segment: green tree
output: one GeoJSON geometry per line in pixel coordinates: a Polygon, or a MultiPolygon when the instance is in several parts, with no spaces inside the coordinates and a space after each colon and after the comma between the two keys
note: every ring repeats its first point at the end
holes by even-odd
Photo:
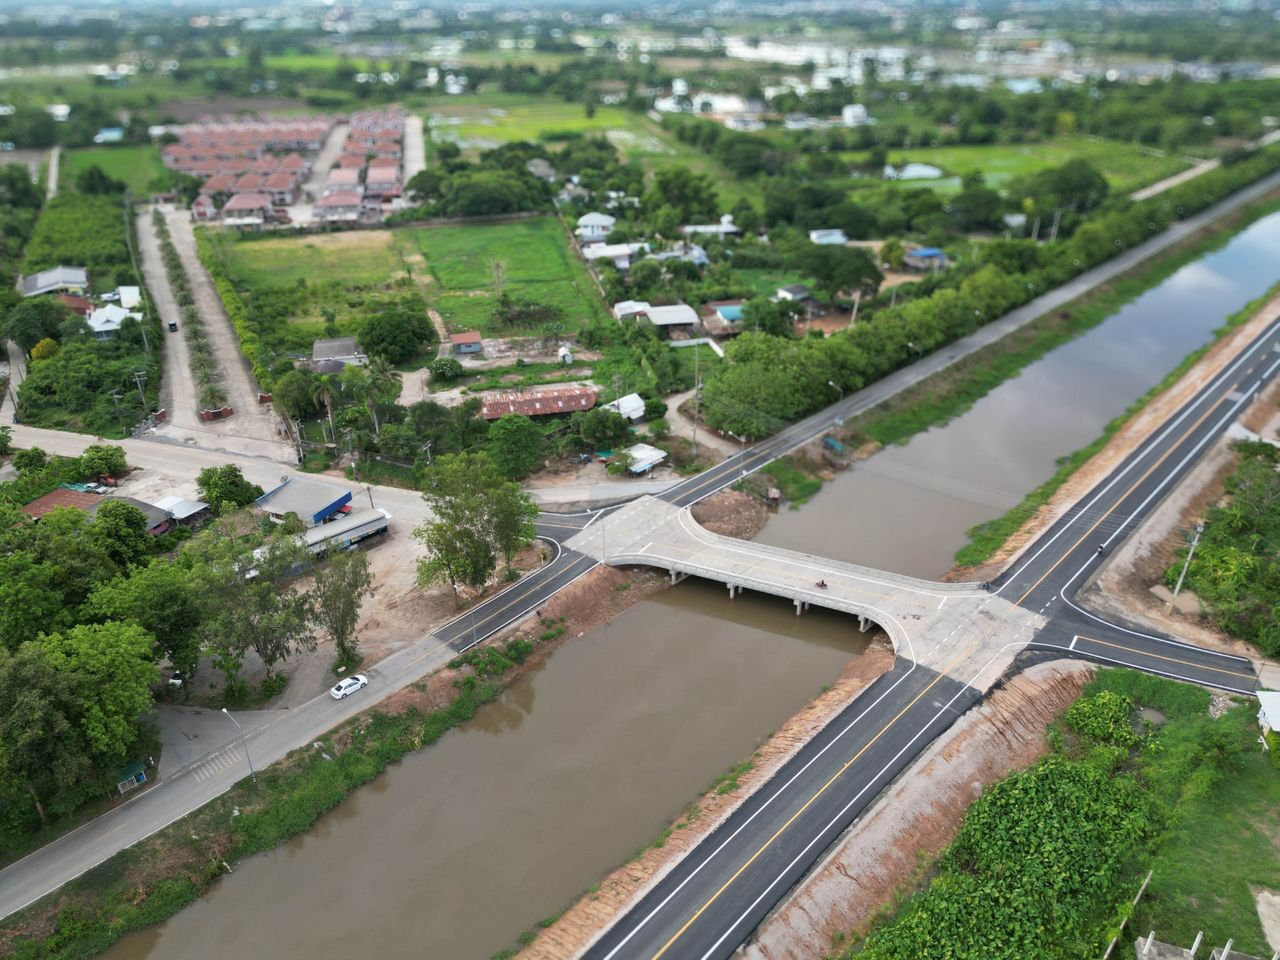
{"type": "Polygon", "coordinates": [[[119,478],[128,473],[129,469],[125,452],[121,445],[93,444],[84,449],[77,462],[77,474],[83,479],[95,479],[101,476],[119,478]]]}
{"type": "Polygon", "coordinates": [[[12,450],[12,428],[7,425],[0,425],[0,456],[8,455],[12,450]]]}
{"type": "Polygon", "coordinates": [[[391,308],[380,311],[368,318],[362,326],[358,337],[361,348],[372,358],[382,357],[392,365],[406,362],[413,358],[422,346],[432,340],[432,329],[425,316],[416,310],[404,308],[391,308]]]}
{"type": "Polygon", "coordinates": [[[84,680],[56,669],[42,647],[35,643],[25,643],[14,654],[0,653],[0,749],[5,774],[19,781],[30,797],[41,822],[47,824],[50,813],[57,815],[71,811],[83,800],[85,787],[95,779],[95,759],[87,738],[76,722],[80,706],[78,696],[84,680]]]}
{"type": "Polygon", "coordinates": [[[642,207],[646,213],[652,214],[664,207],[670,208],[679,223],[707,222],[720,214],[719,203],[715,185],[707,175],[693,172],[685,167],[677,166],[660,170],[655,174],[651,188],[642,200],[642,207]]]}
{"type": "Polygon", "coordinates": [[[48,359],[56,355],[59,349],[59,345],[57,341],[51,338],[46,337],[34,345],[31,350],[31,358],[33,362],[48,359]]]}
{"type": "Polygon", "coordinates": [[[879,251],[880,261],[890,268],[896,270],[901,269],[904,263],[905,249],[900,239],[890,237],[883,242],[879,251]]]}
{"type": "Polygon", "coordinates": [[[374,356],[366,368],[367,375],[365,383],[365,400],[372,419],[375,438],[379,437],[381,429],[377,409],[380,403],[385,404],[393,402],[400,391],[402,380],[401,374],[395,370],[388,359],[382,356],[374,356]]]}
{"type": "Polygon", "coordinates": [[[510,569],[512,557],[536,538],[535,522],[539,511],[532,498],[525,494],[517,483],[507,482],[498,486],[492,494],[489,510],[490,524],[496,547],[502,553],[506,566],[510,569]]]}
{"type": "Polygon", "coordinates": [[[97,195],[125,193],[126,185],[123,181],[114,179],[107,175],[99,166],[95,164],[82,171],[76,178],[76,189],[79,193],[97,195]]]}
{"type": "Polygon", "coordinates": [[[964,178],[961,191],[952,197],[947,209],[957,230],[964,232],[998,226],[1002,200],[1000,194],[986,185],[981,173],[971,173],[964,178]]]}
{"type": "Polygon", "coordinates": [[[140,562],[149,555],[151,547],[147,519],[141,510],[132,504],[116,499],[108,499],[99,505],[89,532],[89,539],[123,570],[140,562]]]}
{"type": "Polygon", "coordinates": [[[275,380],[272,390],[273,397],[291,417],[298,419],[308,418],[316,413],[317,407],[314,399],[313,388],[314,375],[308,370],[294,368],[275,380]]]}
{"type": "Polygon", "coordinates": [[[812,279],[817,290],[825,295],[828,302],[834,303],[839,293],[847,291],[860,291],[865,295],[874,295],[884,277],[868,252],[861,248],[830,245],[800,244],[790,256],[790,266],[812,279]]]}
{"type": "Polygon", "coordinates": [[[596,408],[592,410],[572,413],[569,423],[569,435],[573,443],[580,448],[590,450],[611,450],[625,443],[630,437],[630,425],[625,417],[614,411],[596,408]]]}
{"type": "Polygon", "coordinates": [[[437,459],[423,474],[423,495],[431,509],[432,518],[415,530],[414,535],[427,549],[427,555],[418,561],[418,579],[423,585],[442,580],[479,589],[488,582],[496,568],[499,552],[509,558],[521,545],[536,512],[531,500],[515,484],[505,480],[490,457],[483,453],[448,454],[437,459]]]}
{"type": "Polygon", "coordinates": [[[317,571],[313,590],[315,622],[326,631],[334,642],[339,665],[349,667],[358,662],[357,641],[355,631],[362,602],[371,593],[373,580],[366,555],[359,550],[331,551],[325,564],[317,571]]]}
{"type": "Polygon", "coordinates": [[[23,300],[8,313],[1,332],[28,353],[42,340],[49,338],[57,338],[61,324],[69,315],[67,308],[59,301],[51,297],[34,297],[23,300]]]}
{"type": "Polygon", "coordinates": [[[522,479],[534,470],[543,456],[545,441],[541,428],[530,418],[517,414],[506,414],[493,423],[489,432],[489,445],[492,458],[502,474],[511,479],[522,479]]]}
{"type": "Polygon", "coordinates": [[[227,464],[221,467],[211,467],[201,470],[197,477],[197,488],[202,499],[213,507],[216,512],[222,510],[224,505],[229,505],[233,508],[240,508],[248,505],[264,494],[261,487],[246,481],[238,465],[227,464]]]}
{"type": "Polygon", "coordinates": [[[178,670],[188,677],[194,675],[199,659],[202,606],[190,566],[183,562],[157,562],[132,569],[128,575],[97,584],[87,600],[82,613],[94,619],[134,622],[153,635],[160,650],[178,670]]]}
{"type": "Polygon", "coordinates": [[[102,766],[114,768],[125,762],[138,734],[138,718],[152,706],[150,687],[159,678],[152,654],[154,638],[138,624],[109,622],[101,624],[81,624],[61,633],[48,635],[36,641],[56,671],[79,681],[80,710],[77,722],[102,766]]]}
{"type": "Polygon", "coordinates": [[[193,573],[202,606],[202,640],[215,665],[226,676],[228,700],[235,700],[241,691],[240,673],[245,655],[252,648],[259,656],[271,674],[276,664],[299,649],[314,650],[312,597],[306,592],[286,587],[285,580],[306,564],[310,557],[300,542],[289,536],[269,538],[250,551],[249,544],[227,537],[215,529],[187,547],[194,553],[193,573]]]}
{"type": "Polygon", "coordinates": [[[63,604],[63,597],[57,586],[51,569],[26,550],[12,550],[0,556],[0,646],[14,652],[23,643],[52,628],[58,620],[63,604]]]}

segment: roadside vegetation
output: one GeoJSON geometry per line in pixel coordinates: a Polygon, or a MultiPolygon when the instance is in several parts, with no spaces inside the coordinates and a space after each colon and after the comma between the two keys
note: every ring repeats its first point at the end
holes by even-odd
{"type": "Polygon", "coordinates": [[[305,831],[355,789],[407,755],[437,742],[446,732],[472,718],[479,708],[497,698],[521,664],[540,647],[563,634],[563,624],[544,618],[533,632],[516,636],[502,644],[467,653],[451,662],[453,692],[440,702],[422,696],[423,704],[393,711],[375,707],[257,774],[257,783],[244,779],[223,795],[74,880],[54,894],[0,922],[0,957],[10,960],[86,957],[99,953],[128,932],[160,922],[200,896],[242,858],[268,850],[305,831]]]}
{"type": "MultiPolygon", "coordinates": [[[[1236,467],[1225,481],[1224,497],[1204,514],[1204,530],[1187,571],[1186,586],[1196,592],[1213,623],[1228,634],[1256,645],[1269,658],[1280,654],[1280,612],[1275,601],[1280,588],[1280,561],[1276,560],[1280,542],[1280,450],[1265,440],[1235,443],[1236,467]]],[[[1164,576],[1170,587],[1177,582],[1190,546],[1188,541],[1164,576]]]]}
{"type": "Polygon", "coordinates": [[[262,493],[232,466],[206,469],[198,479],[200,493],[222,519],[196,535],[184,527],[151,536],[145,515],[131,503],[105,498],[91,516],[75,508],[58,507],[34,521],[19,506],[68,483],[122,476],[129,470],[121,447],[97,445],[76,459],[49,457],[37,447],[19,451],[12,457],[19,476],[0,485],[0,594],[0,739],[7,745],[0,758],[0,857],[8,861],[60,832],[88,806],[111,794],[125,764],[159,754],[159,740],[147,717],[165,665],[180,674],[188,696],[203,658],[223,675],[222,696],[228,705],[242,704],[252,693],[240,673],[250,652],[268,668],[264,687],[280,692],[274,667],[299,650],[313,650],[321,631],[334,640],[340,660],[355,660],[353,612],[369,589],[363,553],[318,567],[305,589],[280,589],[312,560],[296,537],[302,523],[274,524],[239,512],[262,493]]]}
{"type": "MultiPolygon", "coordinates": [[[[996,960],[1000,958],[1100,956],[1115,934],[1150,863],[1156,870],[1146,902],[1170,921],[1156,930],[1173,933],[1173,917],[1183,918],[1178,928],[1215,930],[1220,943],[1233,936],[1240,948],[1262,952],[1258,920],[1224,932],[1220,922],[1237,916],[1242,896],[1253,902],[1246,885],[1203,901],[1165,899],[1189,881],[1185,842],[1205,824],[1222,819],[1218,791],[1260,758],[1250,705],[1241,702],[1216,719],[1210,717],[1208,691],[1124,670],[1102,670],[1049,733],[1050,756],[992,786],[971,806],[957,836],[939,858],[929,885],[841,957],[881,960],[947,956],[960,960],[996,960]]],[[[1245,843],[1250,860],[1272,850],[1266,833],[1256,830],[1245,843]]],[[[1220,863],[1229,849],[1202,849],[1202,858],[1220,863]]],[[[1216,830],[1242,839],[1246,831],[1216,830]]]]}

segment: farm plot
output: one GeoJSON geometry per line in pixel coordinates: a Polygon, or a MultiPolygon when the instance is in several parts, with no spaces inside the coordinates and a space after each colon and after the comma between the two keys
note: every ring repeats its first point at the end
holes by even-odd
{"type": "Polygon", "coordinates": [[[137,196],[145,196],[152,191],[166,189],[174,175],[163,166],[158,148],[151,146],[117,146],[77,149],[64,152],[60,162],[60,186],[64,189],[73,187],[79,175],[92,166],[97,166],[110,178],[124,182],[131,193],[137,196]]]}
{"type": "MultiPolygon", "coordinates": [[[[1191,165],[1187,159],[1153,150],[1131,143],[1078,136],[1056,138],[1043,143],[894,149],[889,151],[889,162],[900,167],[906,163],[923,163],[941,168],[945,175],[943,179],[903,181],[904,186],[926,186],[946,192],[959,191],[961,178],[975,172],[981,172],[989,185],[1000,189],[1007,181],[1079,158],[1089,161],[1108,179],[1114,193],[1126,193],[1179,172],[1191,165]]],[[[851,159],[865,161],[865,154],[850,154],[851,159]]]]}
{"type": "Polygon", "coordinates": [[[477,329],[488,335],[530,334],[557,324],[563,333],[573,333],[592,318],[604,316],[604,305],[584,265],[571,250],[560,223],[550,216],[507,223],[398,230],[396,234],[422,252],[430,279],[424,292],[452,331],[477,329]],[[529,319],[506,320],[495,315],[499,305],[499,289],[515,304],[548,309],[528,311],[529,319]]]}
{"type": "Polygon", "coordinates": [[[227,231],[203,231],[202,244],[210,264],[233,284],[264,340],[280,351],[310,353],[312,340],[326,336],[358,335],[368,317],[393,307],[422,311],[426,308],[403,263],[390,231],[376,230],[262,239],[237,237],[227,231]]]}

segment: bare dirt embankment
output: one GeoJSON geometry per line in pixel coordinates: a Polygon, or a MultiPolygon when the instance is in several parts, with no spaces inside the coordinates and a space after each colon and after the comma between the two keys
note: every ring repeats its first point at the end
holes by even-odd
{"type": "Polygon", "coordinates": [[[873,918],[894,900],[895,893],[914,883],[955,834],[970,804],[989,785],[1032,764],[1049,750],[1044,729],[1074,701],[1093,672],[1092,666],[1070,660],[1037,665],[1012,678],[959,720],[920,757],[831,850],[779,910],[768,918],[742,952],[755,960],[826,956],[837,933],[865,929],[873,918]]]}

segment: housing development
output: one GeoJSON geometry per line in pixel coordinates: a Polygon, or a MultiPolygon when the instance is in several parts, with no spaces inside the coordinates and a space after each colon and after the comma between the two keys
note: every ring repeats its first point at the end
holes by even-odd
{"type": "Polygon", "coordinates": [[[309,957],[979,960],[1280,957],[1280,272],[1280,12],[1272,4],[972,3],[619,6],[606,0],[227,4],[0,3],[0,834],[0,959],[309,957]]]}

